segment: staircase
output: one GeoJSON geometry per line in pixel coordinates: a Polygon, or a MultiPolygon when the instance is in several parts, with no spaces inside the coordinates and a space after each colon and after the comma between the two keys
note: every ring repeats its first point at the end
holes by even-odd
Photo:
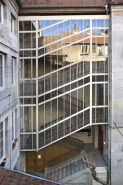
{"type": "Polygon", "coordinates": [[[77,151],[79,153],[82,151],[84,143],[83,141],[75,138],[73,138],[69,136],[55,143],[58,145],[71,150],[77,151]]]}
{"type": "MultiPolygon", "coordinates": [[[[81,65],[83,64],[79,63],[78,64],[78,75],[77,72],[77,66],[71,66],[71,76],[70,74],[70,70],[65,69],[67,70],[63,72],[65,73],[63,74],[62,72],[61,75],[59,70],[58,81],[58,86],[60,86],[64,84],[69,83],[71,81],[73,81],[77,79],[78,78],[88,75],[90,73],[89,70],[90,69],[86,69],[87,67],[81,65]]],[[[56,88],[57,88],[57,74],[52,74],[54,75],[45,77],[45,87],[44,84],[44,79],[41,78],[41,80],[40,78],[38,83],[39,87],[39,95],[50,90],[56,88]]]]}
{"type": "Polygon", "coordinates": [[[86,161],[86,157],[84,152],[82,150],[81,154],[77,155],[77,156],[72,158],[52,167],[47,167],[45,168],[44,177],[50,180],[59,181],[60,181],[65,178],[76,173],[78,173],[78,172],[83,170],[87,168],[87,164],[83,162],[82,156],[86,161]]]}
{"type": "MultiPolygon", "coordinates": [[[[37,77],[38,83],[36,83],[36,80],[23,80],[20,84],[20,98],[24,96],[30,96],[25,98],[23,102],[26,100],[30,101],[27,103],[33,102],[36,107],[36,118],[34,121],[30,119],[33,122],[29,125],[36,123],[35,124],[34,128],[29,129],[37,132],[35,136],[35,133],[32,140],[32,135],[27,133],[25,134],[21,133],[21,150],[26,150],[26,149],[30,150],[35,149],[39,150],[44,147],[66,137],[71,134],[86,126],[91,122],[89,118],[90,114],[89,100],[90,94],[88,93],[84,95],[85,89],[87,86],[87,93],[88,91],[90,80],[90,69],[89,56],[82,58],[78,61],[73,61],[69,62],[66,66],[63,60],[58,68],[49,71],[45,70],[45,75],[41,73],[38,73],[39,76],[37,77]],[[35,98],[32,98],[32,96],[37,96],[38,92],[38,103],[36,104],[35,98]],[[38,138],[38,145],[36,145],[36,138],[38,138]],[[31,144],[33,139],[33,145],[31,144]],[[79,94],[77,97],[77,93],[79,94]]],[[[83,37],[83,33],[90,29],[88,28],[85,30],[81,30],[80,33],[78,31],[77,35],[81,33],[79,40],[74,41],[67,45],[62,45],[58,48],[50,47],[54,50],[52,52],[47,50],[49,52],[47,53],[40,52],[44,47],[44,52],[48,45],[49,46],[53,44],[47,42],[47,45],[42,46],[39,48],[39,54],[38,58],[42,58],[46,55],[48,59],[45,60],[46,64],[48,62],[50,67],[50,53],[53,58],[57,54],[52,54],[58,51],[63,51],[63,48],[70,46],[85,40],[90,37],[87,33],[85,37],[83,37]]],[[[72,35],[62,38],[60,38],[60,42],[66,38],[74,38],[77,34],[70,34],[72,35]]],[[[22,128],[22,132],[24,132],[24,128],[22,128]]],[[[58,43],[58,40],[56,40],[55,43],[58,43]]],[[[63,58],[62,53],[60,57],[63,58]]]]}

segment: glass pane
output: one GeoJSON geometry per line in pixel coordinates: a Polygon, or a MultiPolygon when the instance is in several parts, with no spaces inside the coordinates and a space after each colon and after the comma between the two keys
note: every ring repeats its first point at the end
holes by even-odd
{"type": "Polygon", "coordinates": [[[57,126],[53,126],[55,127],[52,127],[52,141],[53,141],[57,139],[57,126]]]}
{"type": "Polygon", "coordinates": [[[32,107],[33,115],[33,132],[36,132],[36,114],[37,116],[36,111],[36,107],[34,106],[32,107]]]}
{"type": "Polygon", "coordinates": [[[105,84],[105,105],[108,105],[108,84],[105,84]]]}
{"type": "Polygon", "coordinates": [[[46,104],[45,102],[45,127],[49,127],[51,125],[52,121],[52,116],[51,112],[52,110],[52,106],[51,102],[47,102],[46,104]]]}
{"type": "Polygon", "coordinates": [[[52,124],[58,123],[57,122],[57,105],[58,107],[57,103],[57,99],[53,100],[52,101],[52,124]]]}
{"type": "Polygon", "coordinates": [[[95,109],[93,107],[92,112],[92,123],[96,123],[95,116],[95,109]]]}
{"type": "Polygon", "coordinates": [[[36,134],[31,135],[33,136],[33,149],[36,149],[36,134]]]}
{"type": "Polygon", "coordinates": [[[84,126],[90,123],[90,109],[85,111],[84,112],[84,126]]]}
{"type": "Polygon", "coordinates": [[[32,134],[23,134],[25,135],[20,135],[20,149],[32,149],[32,134]]]}
{"type": "Polygon", "coordinates": [[[78,128],[82,128],[80,127],[84,126],[83,123],[83,114],[85,113],[80,113],[78,116],[78,128]]]}
{"type": "Polygon", "coordinates": [[[44,78],[40,79],[39,78],[38,85],[38,93],[39,95],[43,93],[44,93],[44,78]]]}
{"type": "Polygon", "coordinates": [[[24,31],[31,31],[31,21],[23,21],[24,27],[24,31]]]}
{"type": "Polygon", "coordinates": [[[32,77],[35,78],[36,78],[36,59],[32,59],[32,77]]]}
{"type": "Polygon", "coordinates": [[[95,106],[95,95],[96,97],[95,90],[95,86],[96,88],[95,84],[92,84],[92,106],[95,106]]]}
{"type": "Polygon", "coordinates": [[[80,88],[82,89],[78,89],[78,111],[83,110],[84,107],[83,106],[84,104],[83,99],[84,97],[83,96],[84,92],[83,94],[84,88],[80,88]]]}
{"type": "Polygon", "coordinates": [[[40,133],[39,134],[39,148],[43,147],[44,145],[44,132],[40,133]]]}
{"type": "Polygon", "coordinates": [[[19,21],[19,31],[24,31],[24,26],[23,21],[19,21]]]}
{"type": "Polygon", "coordinates": [[[64,135],[65,130],[64,127],[64,121],[62,124],[61,122],[58,126],[58,138],[65,136],[64,135]]]}
{"type": "Polygon", "coordinates": [[[86,86],[84,88],[84,103],[86,109],[89,105],[90,107],[90,85],[86,86]]]}
{"type": "Polygon", "coordinates": [[[72,114],[76,113],[78,108],[77,103],[78,102],[77,97],[77,90],[72,92],[71,93],[71,114],[72,114]]]}
{"type": "Polygon", "coordinates": [[[105,117],[104,110],[106,109],[102,108],[96,108],[96,123],[106,122],[105,121],[105,117]]]}
{"type": "Polygon", "coordinates": [[[36,21],[31,21],[31,27],[32,31],[36,31],[36,21]]]}
{"type": "Polygon", "coordinates": [[[24,59],[24,78],[31,78],[31,59],[24,59]]]}
{"type": "Polygon", "coordinates": [[[39,131],[44,129],[44,105],[39,105],[38,108],[38,126],[39,128],[38,127],[39,131]]]}
{"type": "Polygon", "coordinates": [[[33,107],[24,107],[24,132],[32,132],[32,116],[30,115],[32,115],[31,111],[32,113],[31,108],[33,107]]]}
{"type": "Polygon", "coordinates": [[[39,77],[45,74],[44,69],[44,62],[45,58],[43,57],[41,58],[39,58],[38,61],[38,77],[39,77]]]}
{"type": "Polygon", "coordinates": [[[104,84],[97,84],[97,105],[104,105],[104,84]]]}
{"type": "Polygon", "coordinates": [[[32,33],[32,48],[36,48],[36,33],[32,33]]]}
{"type": "Polygon", "coordinates": [[[50,143],[51,141],[51,128],[45,131],[45,145],[50,143]]]}
{"type": "Polygon", "coordinates": [[[31,33],[24,33],[24,48],[31,48],[31,33]]]}
{"type": "Polygon", "coordinates": [[[23,33],[19,33],[19,48],[22,49],[24,44],[24,42],[23,33]]]}

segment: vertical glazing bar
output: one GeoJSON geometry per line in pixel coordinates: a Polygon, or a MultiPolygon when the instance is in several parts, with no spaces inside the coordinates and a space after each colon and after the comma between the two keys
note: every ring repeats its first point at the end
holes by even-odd
{"type": "Polygon", "coordinates": [[[38,145],[39,147],[38,142],[38,20],[36,20],[36,149],[38,152],[38,145]]]}
{"type": "Polygon", "coordinates": [[[90,19],[90,125],[92,125],[92,19],[90,19]]]}
{"type": "MultiPolygon", "coordinates": [[[[69,82],[71,82],[71,67],[70,65],[69,78],[70,79],[69,82]]],[[[71,115],[71,91],[70,93],[70,117],[71,115]]],[[[70,64],[71,62],[71,44],[70,46],[70,64]]],[[[70,119],[70,134],[71,132],[71,117],[70,119]]],[[[71,30],[71,19],[70,21],[70,32],[71,30]]],[[[70,37],[70,44],[71,42],[71,35],[70,37]]],[[[71,89],[71,83],[70,85],[70,91],[71,89]]]]}
{"type": "MultiPolygon", "coordinates": [[[[95,105],[97,108],[97,84],[95,84],[95,105]]],[[[97,109],[95,107],[95,124],[96,122],[96,115],[97,109]]]]}
{"type": "MultiPolygon", "coordinates": [[[[83,90],[83,109],[85,108],[85,104],[84,101],[85,103],[84,98],[84,87],[82,88],[83,90]]],[[[84,70],[84,60],[83,63],[83,77],[85,75],[84,70]]],[[[83,115],[82,119],[83,117],[83,127],[84,125],[84,112],[82,113],[83,115]]],[[[83,80],[83,85],[84,83],[84,78],[83,80]]],[[[83,20],[83,22],[84,22],[84,21],[83,20]]]]}
{"type": "Polygon", "coordinates": [[[22,122],[23,126],[23,133],[24,131],[24,107],[23,105],[23,109],[22,112],[23,110],[23,115],[22,119],[23,123],[22,122]]]}
{"type": "MultiPolygon", "coordinates": [[[[58,72],[59,74],[58,69],[58,50],[57,52],[57,60],[56,58],[57,62],[57,87],[58,89],[59,83],[58,85],[59,80],[59,76],[58,72]]],[[[58,107],[58,97],[56,102],[57,104],[57,123],[58,121],[58,110],[59,112],[58,107]]],[[[58,24],[57,26],[57,49],[58,47],[58,24]]],[[[56,130],[57,128],[57,134],[56,132],[57,136],[57,140],[58,138],[58,124],[57,126],[56,130]]],[[[57,89],[56,95],[57,96],[58,95],[58,91],[57,89]]],[[[58,21],[58,20],[57,19],[57,21],[58,21]]]]}
{"type": "MultiPolygon", "coordinates": [[[[34,109],[33,111],[33,106],[31,106],[31,126],[32,132],[34,132],[33,129],[33,113],[34,109]]],[[[33,101],[33,100],[32,99],[32,101],[33,101]]]]}

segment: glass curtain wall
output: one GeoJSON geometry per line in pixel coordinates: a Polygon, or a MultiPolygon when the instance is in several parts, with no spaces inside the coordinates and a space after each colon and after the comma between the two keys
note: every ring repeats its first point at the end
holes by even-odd
{"type": "Polygon", "coordinates": [[[89,125],[98,124],[108,124],[108,16],[103,16],[100,18],[82,16],[76,17],[67,17],[63,16],[56,20],[54,17],[46,17],[41,18],[37,17],[25,21],[23,16],[19,18],[19,78],[20,100],[20,132],[21,150],[38,150],[56,141],[61,138],[65,137],[89,125]]]}

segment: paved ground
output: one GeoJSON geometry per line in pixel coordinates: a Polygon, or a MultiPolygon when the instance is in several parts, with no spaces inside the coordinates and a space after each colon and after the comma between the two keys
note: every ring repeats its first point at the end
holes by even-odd
{"type": "Polygon", "coordinates": [[[92,144],[85,144],[84,147],[84,149],[83,149],[85,152],[88,158],[91,162],[95,163],[97,167],[106,167],[107,166],[104,160],[105,158],[106,161],[107,156],[104,156],[104,159],[103,158],[98,149],[95,149],[92,144]]]}

